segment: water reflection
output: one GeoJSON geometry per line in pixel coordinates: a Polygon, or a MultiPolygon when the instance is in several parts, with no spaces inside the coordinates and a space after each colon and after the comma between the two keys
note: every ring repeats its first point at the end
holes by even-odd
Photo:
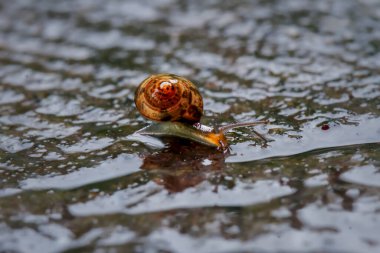
{"type": "Polygon", "coordinates": [[[380,138],[380,56],[379,52],[380,2],[375,0],[283,0],[222,1],[138,0],[70,0],[66,1],[28,0],[0,1],[0,252],[38,253],[43,252],[219,252],[380,252],[380,180],[379,176],[380,138]],[[198,84],[205,101],[205,114],[201,122],[206,125],[220,125],[237,122],[247,122],[260,118],[270,119],[273,124],[257,130],[273,140],[266,149],[255,145],[248,130],[242,129],[231,134],[231,155],[223,155],[205,147],[184,142],[166,142],[160,146],[152,140],[133,139],[130,135],[147,122],[138,113],[133,105],[134,89],[148,74],[170,72],[185,76],[198,84]]]}
{"type": "Polygon", "coordinates": [[[173,139],[167,138],[167,146],[163,149],[153,153],[142,154],[143,162],[140,168],[144,170],[155,171],[155,175],[154,182],[165,187],[170,192],[180,192],[190,187],[197,185],[206,179],[208,173],[222,173],[224,168],[226,167],[225,158],[229,153],[218,152],[214,148],[191,142],[184,140],[173,139]]]}

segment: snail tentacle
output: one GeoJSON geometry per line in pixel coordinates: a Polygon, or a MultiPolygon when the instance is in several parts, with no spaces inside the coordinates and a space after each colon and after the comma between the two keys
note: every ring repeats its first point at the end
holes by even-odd
{"type": "Polygon", "coordinates": [[[265,120],[261,121],[252,122],[238,123],[230,124],[223,126],[219,127],[218,131],[221,132],[225,133],[235,128],[245,127],[261,125],[266,124],[270,123],[269,122],[268,120],[265,120]]]}
{"type": "MultiPolygon", "coordinates": [[[[262,121],[251,122],[241,123],[236,123],[227,125],[220,127],[219,127],[218,131],[225,134],[227,132],[235,128],[246,127],[255,126],[259,125],[268,124],[269,122],[268,120],[264,120],[262,121]]],[[[251,131],[256,135],[265,143],[269,142],[268,141],[265,137],[256,131],[257,130],[252,129],[251,131]]]]}

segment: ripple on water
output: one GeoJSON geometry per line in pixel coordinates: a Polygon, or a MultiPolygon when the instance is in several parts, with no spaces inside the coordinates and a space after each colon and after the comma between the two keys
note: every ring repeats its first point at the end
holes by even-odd
{"type": "Polygon", "coordinates": [[[353,168],[348,171],[343,173],[340,177],[340,179],[346,182],[363,185],[375,187],[380,187],[380,170],[373,165],[371,164],[372,165],[367,165],[356,167],[353,168]]]}
{"type": "Polygon", "coordinates": [[[87,153],[105,148],[113,144],[114,143],[114,139],[109,138],[105,137],[106,138],[100,138],[92,137],[87,139],[83,139],[76,143],[68,145],[58,145],[57,147],[61,149],[64,152],[68,154],[83,153],[87,153]]]}
{"type": "Polygon", "coordinates": [[[84,60],[89,58],[93,53],[91,49],[83,47],[66,44],[62,44],[45,41],[40,38],[25,36],[18,36],[13,34],[5,37],[0,37],[0,44],[9,50],[14,51],[22,52],[30,54],[34,54],[42,56],[47,56],[61,58],[69,60],[84,60]]]}
{"type": "Polygon", "coordinates": [[[23,150],[31,148],[34,144],[28,140],[22,139],[18,137],[13,136],[9,136],[3,135],[0,134],[0,149],[12,153],[16,153],[23,150]]]}
{"type": "Polygon", "coordinates": [[[76,0],[64,1],[34,0],[1,1],[0,14],[0,252],[38,253],[42,252],[89,251],[174,252],[369,252],[379,252],[379,212],[380,208],[378,166],[380,135],[380,75],[379,30],[380,6],[377,0],[353,0],[229,1],[131,0],[76,0]],[[228,135],[232,152],[224,154],[185,141],[161,139],[133,134],[148,123],[135,109],[133,102],[135,87],[151,73],[167,72],[186,76],[197,84],[204,97],[205,114],[201,122],[214,126],[265,119],[271,120],[271,124],[254,128],[271,140],[266,147],[260,146],[251,128],[233,129],[228,135]]]}
{"type": "Polygon", "coordinates": [[[7,74],[2,80],[6,83],[15,86],[22,86],[27,90],[34,91],[38,91],[56,89],[70,90],[79,88],[82,83],[80,79],[76,78],[72,78],[62,79],[60,74],[52,73],[47,73],[32,71],[27,69],[22,71],[7,74]]]}
{"type": "Polygon", "coordinates": [[[149,50],[153,49],[155,45],[154,41],[147,38],[128,36],[123,35],[119,30],[113,30],[106,32],[101,32],[84,30],[75,29],[77,30],[72,31],[68,37],[68,41],[87,46],[91,48],[104,49],[114,48],[116,47],[121,48],[125,50],[149,50]]]}
{"type": "Polygon", "coordinates": [[[9,115],[0,117],[0,123],[10,126],[19,126],[20,131],[28,130],[25,135],[29,137],[39,137],[40,140],[44,139],[53,138],[61,139],[72,135],[81,129],[77,126],[68,127],[61,123],[50,123],[46,121],[39,119],[34,112],[28,112],[28,113],[17,115],[9,115]]]}
{"type": "Polygon", "coordinates": [[[197,237],[182,233],[176,230],[171,228],[167,228],[163,227],[153,232],[147,236],[146,241],[148,246],[146,247],[148,251],[150,247],[155,248],[149,245],[155,245],[162,244],[164,249],[168,251],[179,252],[184,252],[188,253],[195,252],[203,253],[214,252],[233,252],[237,250],[242,251],[262,251],[262,248],[260,246],[256,246],[254,242],[250,241],[243,240],[237,239],[232,239],[226,240],[225,238],[216,236],[210,236],[205,240],[200,241],[197,237]]]}
{"type": "Polygon", "coordinates": [[[63,160],[66,158],[62,157],[62,155],[56,152],[50,152],[46,154],[43,158],[47,161],[54,161],[63,160]]]}
{"type": "Polygon", "coordinates": [[[163,188],[152,182],[142,186],[115,192],[110,196],[102,196],[85,203],[79,203],[71,205],[69,209],[73,215],[82,216],[105,214],[115,213],[116,212],[137,214],[184,208],[197,208],[219,206],[244,206],[267,202],[277,198],[292,194],[296,191],[287,185],[280,185],[279,182],[270,180],[266,181],[262,180],[254,183],[237,182],[235,186],[231,189],[220,186],[216,192],[212,189],[216,187],[208,182],[201,183],[195,187],[173,195],[169,195],[167,191],[163,188]]]}
{"type": "Polygon", "coordinates": [[[275,141],[269,143],[269,148],[262,148],[258,146],[253,146],[255,143],[246,142],[233,144],[231,148],[235,155],[231,156],[226,159],[227,162],[238,162],[249,161],[279,156],[288,156],[313,150],[326,148],[369,143],[376,143],[380,142],[380,118],[376,118],[360,117],[360,119],[355,120],[359,125],[343,125],[333,126],[325,131],[311,122],[304,126],[301,132],[296,132],[300,138],[290,138],[284,135],[276,136],[267,135],[267,137],[275,139],[275,141]]]}
{"type": "Polygon", "coordinates": [[[0,197],[4,197],[14,195],[22,192],[22,190],[17,188],[2,188],[4,189],[0,189],[0,197]]]}
{"type": "Polygon", "coordinates": [[[124,116],[122,112],[120,110],[110,109],[94,108],[90,108],[89,110],[78,116],[78,120],[74,121],[75,124],[82,123],[101,122],[108,123],[108,124],[116,121],[124,116]]]}
{"type": "Polygon", "coordinates": [[[12,103],[22,102],[20,101],[24,100],[25,96],[21,93],[16,92],[12,90],[4,90],[0,89],[0,105],[12,103]]]}
{"type": "Polygon", "coordinates": [[[79,127],[65,127],[64,124],[49,124],[49,127],[44,129],[43,128],[39,129],[31,130],[27,131],[26,135],[29,136],[34,137],[38,137],[39,140],[54,138],[58,139],[62,139],[72,135],[78,132],[81,128],[79,127]]]}
{"type": "Polygon", "coordinates": [[[83,111],[80,100],[65,100],[62,96],[52,95],[44,99],[40,102],[40,107],[38,107],[35,111],[41,114],[46,114],[63,117],[68,116],[74,116],[82,113],[83,111]]]}
{"type": "Polygon", "coordinates": [[[127,175],[138,171],[141,163],[140,159],[133,155],[122,154],[115,158],[103,161],[100,165],[93,167],[80,168],[73,172],[64,175],[52,176],[47,175],[42,177],[26,179],[20,182],[20,188],[27,190],[56,189],[71,189],[83,186],[89,184],[127,175]]]}

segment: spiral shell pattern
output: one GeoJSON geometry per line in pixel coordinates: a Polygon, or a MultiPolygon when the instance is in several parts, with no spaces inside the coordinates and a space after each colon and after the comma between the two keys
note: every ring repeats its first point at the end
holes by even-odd
{"type": "Polygon", "coordinates": [[[157,121],[179,121],[191,123],[199,122],[203,112],[203,100],[196,86],[188,80],[182,77],[172,74],[157,74],[149,77],[142,82],[137,89],[135,95],[135,103],[138,110],[145,117],[157,121]]]}

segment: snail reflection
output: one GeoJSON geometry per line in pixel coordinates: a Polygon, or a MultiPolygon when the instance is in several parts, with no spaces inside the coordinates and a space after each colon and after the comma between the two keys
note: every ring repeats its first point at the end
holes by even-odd
{"type": "Polygon", "coordinates": [[[153,176],[153,181],[158,184],[163,186],[170,192],[180,192],[186,189],[197,185],[211,177],[222,175],[225,165],[225,158],[227,154],[222,152],[215,152],[214,148],[204,145],[185,140],[176,140],[169,138],[165,138],[168,144],[166,148],[156,152],[147,154],[142,154],[143,159],[143,163],[140,168],[151,172],[153,176]]]}
{"type": "MultiPolygon", "coordinates": [[[[252,126],[269,123],[267,121],[263,121],[244,123],[238,123],[225,126],[215,129],[200,124],[200,120],[203,113],[203,99],[197,87],[190,81],[182,77],[171,74],[157,74],[149,77],[142,82],[137,89],[135,95],[135,103],[138,110],[143,116],[156,122],[136,133],[154,136],[172,136],[190,140],[208,146],[215,147],[219,150],[225,151],[229,148],[225,133],[234,128],[252,126]]],[[[267,141],[263,136],[253,130],[254,133],[265,142],[267,141]]]]}

